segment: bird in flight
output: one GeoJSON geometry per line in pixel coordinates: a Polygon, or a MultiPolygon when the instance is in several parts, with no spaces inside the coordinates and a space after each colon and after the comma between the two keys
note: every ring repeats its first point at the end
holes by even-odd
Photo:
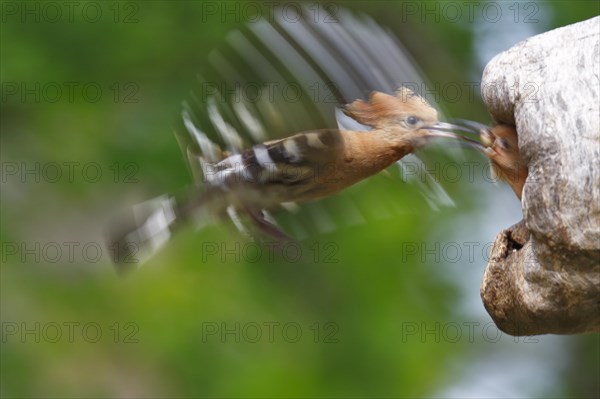
{"type": "MultiPolygon", "coordinates": [[[[229,48],[209,54],[208,77],[200,78],[200,87],[183,106],[182,125],[176,133],[195,180],[195,186],[184,199],[167,195],[142,203],[110,228],[107,245],[120,272],[144,262],[167,242],[176,228],[190,223],[203,226],[228,217],[241,232],[249,236],[261,235],[278,240],[291,239],[270,214],[277,208],[295,208],[297,203],[305,203],[328,198],[382,171],[440,138],[460,142],[478,149],[491,159],[495,175],[508,181],[520,198],[522,175],[513,173],[514,159],[518,154],[515,130],[505,125],[493,128],[465,120],[460,125],[441,122],[436,107],[403,83],[423,86],[422,75],[394,37],[365,16],[358,18],[346,11],[338,15],[338,24],[320,24],[314,20],[291,24],[284,21],[257,23],[228,37],[229,48]],[[285,91],[275,92],[272,87],[293,87],[303,94],[292,101],[285,91]],[[480,136],[481,142],[453,133],[453,130],[480,136]],[[257,86],[259,95],[249,96],[244,90],[257,86]],[[284,138],[269,139],[291,131],[301,132],[284,138]],[[360,99],[366,90],[371,91],[367,100],[360,99]],[[249,66],[242,70],[234,65],[249,66]]],[[[446,198],[438,183],[433,181],[433,195],[442,201],[446,198]]],[[[317,212],[317,219],[327,219],[327,212],[317,212]]]]}
{"type": "MultiPolygon", "coordinates": [[[[209,151],[221,159],[217,162],[211,162],[199,156],[195,158],[203,172],[203,181],[188,199],[180,201],[172,197],[161,198],[149,213],[114,237],[109,247],[131,251],[132,244],[138,249],[158,248],[178,225],[195,220],[200,222],[220,216],[242,213],[250,217],[260,231],[277,239],[290,238],[269,219],[268,211],[284,203],[296,203],[315,200],[330,196],[382,171],[405,156],[421,148],[434,138],[448,138],[466,141],[475,145],[474,141],[448,131],[466,129],[460,126],[439,122],[436,110],[421,97],[407,88],[400,88],[394,95],[378,92],[371,93],[368,101],[357,100],[346,106],[344,112],[359,123],[371,127],[370,131],[357,131],[333,129],[324,129],[305,132],[281,139],[257,144],[238,153],[230,154],[213,148],[209,151]]],[[[126,256],[116,251],[113,255],[115,262],[126,256]]]]}

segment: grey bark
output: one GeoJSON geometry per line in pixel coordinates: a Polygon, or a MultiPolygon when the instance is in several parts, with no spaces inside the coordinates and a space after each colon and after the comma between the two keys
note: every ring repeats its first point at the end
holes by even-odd
{"type": "Polygon", "coordinates": [[[513,336],[551,333],[566,334],[600,331],[600,34],[600,16],[592,19],[534,36],[497,55],[485,68],[482,81],[483,98],[495,121],[516,125],[520,154],[530,170],[522,195],[523,221],[501,232],[496,238],[481,286],[481,294],[485,307],[499,328],[513,336]]]}

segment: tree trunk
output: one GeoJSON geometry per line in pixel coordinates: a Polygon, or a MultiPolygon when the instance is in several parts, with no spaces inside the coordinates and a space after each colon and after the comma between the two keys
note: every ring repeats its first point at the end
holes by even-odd
{"type": "Polygon", "coordinates": [[[527,335],[551,333],[566,334],[600,331],[600,49],[600,16],[586,21],[554,30],[528,39],[492,59],[485,69],[482,82],[482,95],[489,110],[496,121],[515,125],[518,133],[519,151],[529,170],[522,197],[524,220],[500,233],[496,238],[481,286],[481,294],[485,307],[500,329],[512,335],[527,335]]]}

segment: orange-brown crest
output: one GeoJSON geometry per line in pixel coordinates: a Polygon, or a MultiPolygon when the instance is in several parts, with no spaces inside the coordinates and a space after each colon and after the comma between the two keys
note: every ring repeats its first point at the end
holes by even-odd
{"type": "Polygon", "coordinates": [[[406,87],[402,87],[396,91],[394,96],[384,93],[375,91],[371,93],[367,102],[360,100],[356,100],[344,108],[345,113],[360,123],[376,128],[383,128],[397,123],[404,118],[410,115],[415,115],[420,119],[432,122],[437,122],[437,111],[425,100],[406,87]]]}

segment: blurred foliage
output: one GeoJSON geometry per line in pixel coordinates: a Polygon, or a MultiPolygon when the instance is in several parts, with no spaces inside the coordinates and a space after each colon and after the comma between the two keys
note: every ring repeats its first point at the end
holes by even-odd
{"type": "MultiPolygon", "coordinates": [[[[481,367],[488,386],[496,396],[599,396],[599,337],[538,337],[534,344],[504,336],[496,342],[483,334],[480,326],[490,322],[477,299],[478,284],[486,259],[453,263],[429,257],[406,256],[407,243],[435,248],[435,242],[453,241],[455,231],[475,231],[470,236],[482,243],[493,241],[494,228],[483,229],[497,210],[485,203],[506,187],[461,183],[447,185],[457,207],[433,213],[413,187],[392,184],[382,175],[351,189],[367,204],[374,196],[393,196],[403,210],[382,220],[321,235],[302,241],[301,257],[279,254],[270,259],[265,249],[245,247],[263,256],[256,262],[251,251],[241,256],[235,245],[245,245],[225,225],[182,233],[148,265],[124,279],[118,279],[106,257],[87,262],[81,257],[82,244],[99,242],[108,216],[119,207],[188,185],[191,180],[172,133],[182,102],[210,50],[226,40],[226,34],[254,15],[241,12],[249,3],[268,13],[269,5],[261,2],[77,2],[72,21],[62,2],[3,2],[0,46],[2,93],[0,126],[2,141],[1,306],[2,327],[0,396],[5,397],[414,397],[447,395],[472,365],[490,362],[503,368],[481,367]],[[7,164],[80,162],[73,179],[64,177],[54,182],[5,175],[7,164]],[[502,357],[504,350],[542,360],[522,371],[524,378],[503,391],[494,386],[517,360],[502,357]],[[12,243],[32,248],[57,242],[65,251],[57,263],[44,256],[10,254],[12,243]],[[65,90],[57,102],[12,93],[13,84],[51,89],[54,82],[65,90]],[[480,322],[473,341],[464,334],[456,341],[442,335],[436,326],[480,322]],[[99,164],[102,175],[96,183],[83,178],[83,165],[99,164]],[[91,85],[102,89],[99,101],[91,102],[81,88],[91,85]],[[74,261],[67,260],[66,242],[78,242],[74,261]],[[556,345],[563,346],[562,356],[549,359],[543,354],[556,345]],[[464,295],[474,299],[475,315],[463,307],[464,295]],[[53,16],[49,4],[58,4],[63,17],[53,22],[53,16]],[[222,245],[218,255],[208,256],[206,245],[222,245]],[[65,82],[75,83],[73,102],[68,99],[65,82]],[[474,281],[466,294],[460,280],[474,281]],[[413,326],[433,332],[408,334],[413,326]],[[94,9],[103,12],[97,22],[91,22],[94,9]],[[63,335],[53,343],[55,323],[63,335]],[[75,323],[72,341],[65,323],[75,323]],[[257,324],[263,336],[252,343],[257,324]],[[268,339],[269,324],[275,329],[273,339],[268,339]],[[100,328],[98,342],[94,342],[96,326],[100,328]],[[34,331],[23,336],[23,327],[34,331]]],[[[435,11],[444,12],[445,2],[350,1],[319,3],[313,7],[346,7],[367,13],[396,33],[433,82],[465,82],[467,73],[481,73],[476,57],[477,26],[492,23],[476,15],[475,20],[435,18],[435,11]]],[[[522,12],[537,9],[537,22],[526,25],[533,34],[598,15],[598,1],[554,1],[538,3],[510,3],[522,12]]],[[[485,109],[476,96],[472,101],[442,102],[451,115],[486,121],[485,109]]],[[[494,39],[509,47],[515,42],[503,42],[502,32],[516,31],[525,23],[522,14],[499,29],[494,39]]],[[[499,220],[496,231],[512,221],[499,220]]]]}

